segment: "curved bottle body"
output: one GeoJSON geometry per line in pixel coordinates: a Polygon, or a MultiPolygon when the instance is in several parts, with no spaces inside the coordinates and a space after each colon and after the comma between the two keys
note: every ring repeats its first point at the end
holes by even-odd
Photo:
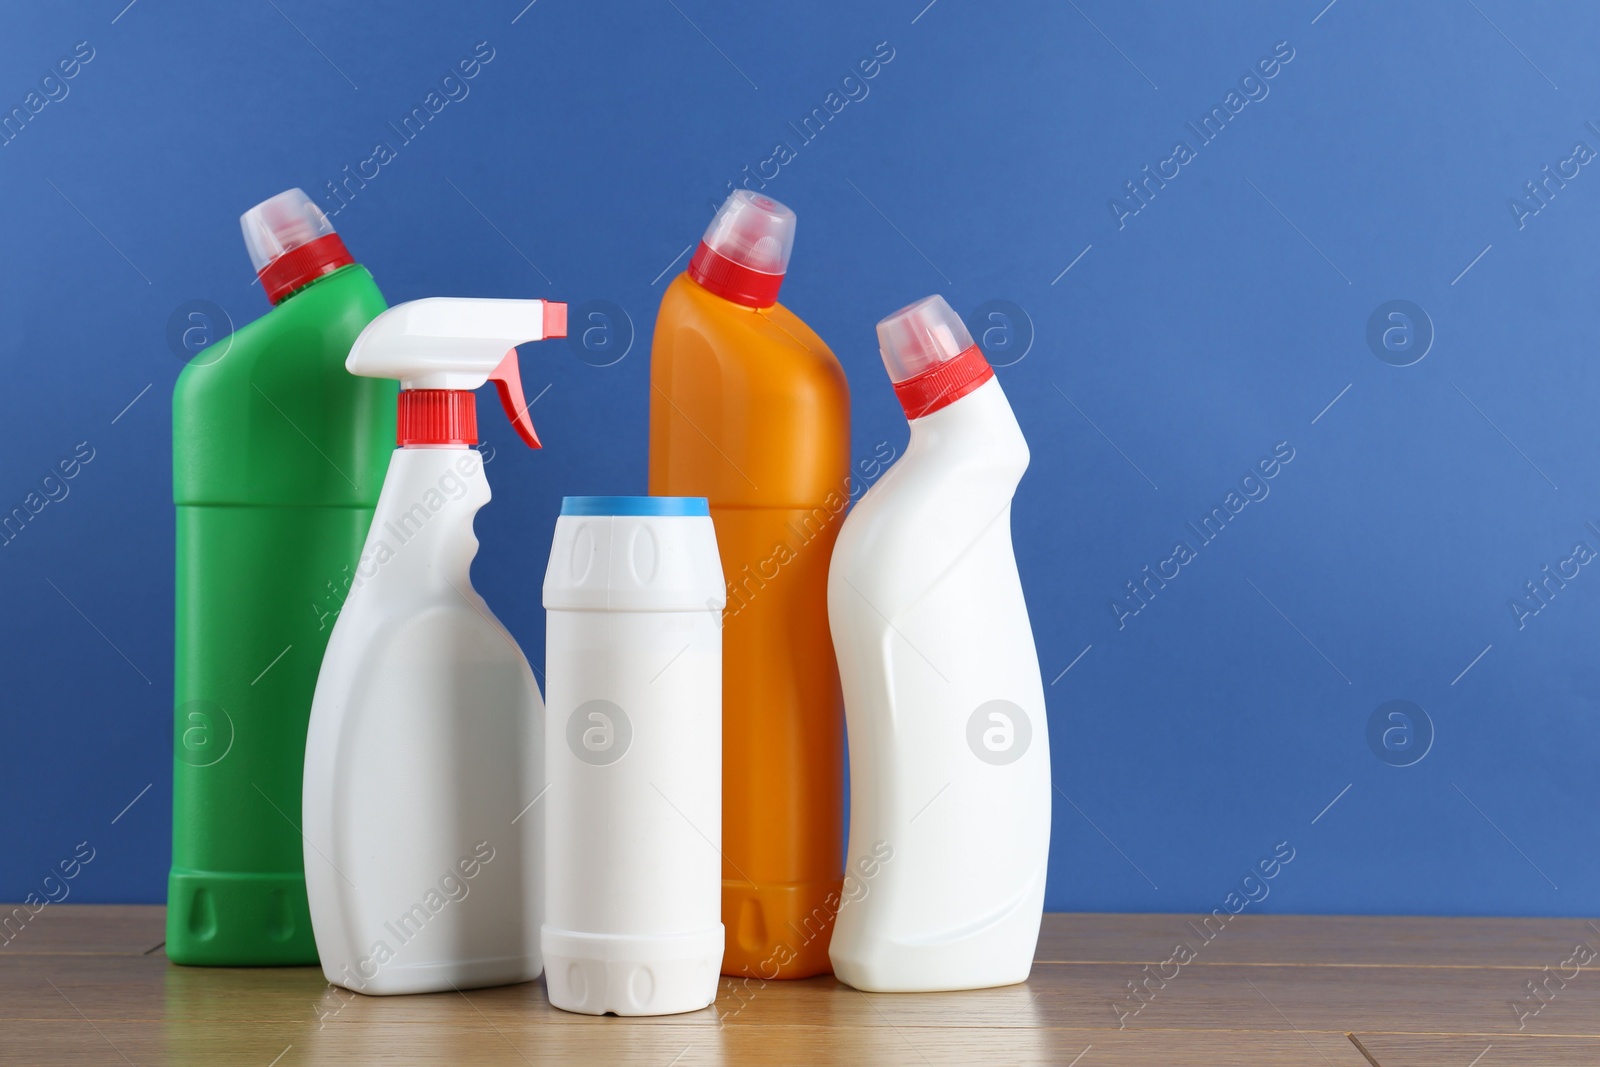
{"type": "Polygon", "coordinates": [[[367,532],[393,444],[395,386],[347,374],[343,361],[357,334],[386,306],[368,271],[353,264],[310,284],[263,317],[200,353],[180,374],[173,396],[174,499],[177,506],[174,704],[175,708],[173,859],[168,892],[167,952],[176,963],[244,966],[315,963],[299,835],[279,811],[294,812],[300,794],[306,730],[318,669],[367,532]]]}
{"type": "Polygon", "coordinates": [[[328,647],[313,706],[306,753],[303,805],[306,878],[318,950],[329,982],[369,994],[426,992],[527,981],[541,973],[537,924],[542,896],[541,810],[532,804],[543,788],[543,706],[529,665],[513,639],[470,585],[470,566],[477,549],[472,516],[490,497],[479,454],[470,448],[404,448],[395,452],[352,589],[328,647]]]}
{"type": "Polygon", "coordinates": [[[1028,449],[998,382],[992,379],[965,397],[912,422],[907,452],[862,498],[844,525],[830,570],[829,609],[845,697],[851,756],[852,798],[844,898],[829,951],[840,979],[868,991],[914,991],[989,987],[1024,981],[1030,970],[1042,913],[1051,806],[1048,737],[1042,681],[1010,537],[1011,497],[1028,463],[1028,449]]]}
{"type": "Polygon", "coordinates": [[[717,296],[681,275],[663,297],[652,350],[650,493],[708,497],[727,588],[723,636],[723,922],[728,930],[723,972],[772,979],[827,973],[827,947],[841,880],[839,837],[843,803],[843,739],[837,669],[827,624],[827,566],[849,496],[849,401],[843,371],[823,341],[781,304],[755,310],[717,296]]]}
{"type": "Polygon", "coordinates": [[[701,500],[697,514],[573,514],[566,507],[557,525],[544,586],[547,626],[545,747],[549,785],[545,802],[547,883],[542,938],[549,999],[558,1008],[591,1014],[656,1015],[703,1009],[715,999],[725,940],[720,915],[722,579],[713,527],[701,500]]]}

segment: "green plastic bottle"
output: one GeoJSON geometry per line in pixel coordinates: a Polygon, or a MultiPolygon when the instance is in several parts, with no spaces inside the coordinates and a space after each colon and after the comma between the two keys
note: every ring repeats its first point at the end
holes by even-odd
{"type": "Polygon", "coordinates": [[[173,866],[169,878],[166,953],[176,963],[229,966],[296,965],[317,963],[305,886],[300,820],[303,764],[309,714],[323,653],[354,572],[395,443],[396,383],[348,374],[344,363],[356,336],[387,307],[369,272],[355,263],[320,209],[297,188],[255,206],[241,218],[247,247],[274,310],[197,354],[179,376],[173,399],[174,498],[177,508],[173,866]]]}

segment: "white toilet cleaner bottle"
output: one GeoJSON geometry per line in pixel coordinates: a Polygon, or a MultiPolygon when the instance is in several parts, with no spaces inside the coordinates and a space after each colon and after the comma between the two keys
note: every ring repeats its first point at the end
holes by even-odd
{"type": "Polygon", "coordinates": [[[533,674],[520,648],[470,584],[475,513],[491,499],[477,442],[474,390],[492,379],[521,438],[539,447],[523,402],[515,344],[565,335],[565,304],[537,300],[429,299],[398,305],[373,320],[356,339],[345,366],[356,375],[400,379],[398,438],[362,554],[323,659],[311,711],[303,789],[303,838],[312,925],[324,974],[334,984],[368,994],[420,993],[527,981],[541,973],[542,818],[534,803],[543,787],[543,706],[533,674]]]}
{"type": "Polygon", "coordinates": [[[1042,916],[1051,811],[1050,763],[1043,686],[1011,540],[1010,509],[1014,491],[1029,462],[1029,450],[998,380],[961,321],[941,297],[931,296],[893,314],[877,325],[882,357],[910,422],[909,448],[849,512],[830,564],[828,604],[846,711],[851,771],[851,805],[846,875],[829,955],[838,978],[862,990],[889,992],[981,988],[1021,982],[1029,976],[1042,916]]]}

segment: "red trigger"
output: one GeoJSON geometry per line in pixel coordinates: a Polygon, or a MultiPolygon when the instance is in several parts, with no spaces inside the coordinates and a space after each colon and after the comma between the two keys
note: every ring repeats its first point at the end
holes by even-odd
{"type": "Polygon", "coordinates": [[[513,347],[488,377],[494,384],[503,407],[519,437],[532,448],[542,447],[529,417],[522,387],[517,351],[513,347]]]}

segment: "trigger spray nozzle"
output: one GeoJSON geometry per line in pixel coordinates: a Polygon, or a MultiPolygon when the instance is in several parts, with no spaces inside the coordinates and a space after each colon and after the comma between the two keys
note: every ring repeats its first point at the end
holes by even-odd
{"type": "Polygon", "coordinates": [[[402,447],[459,447],[477,444],[475,404],[472,391],[493,380],[504,409],[519,437],[532,448],[541,447],[524,399],[516,346],[522,343],[566,336],[566,304],[540,300],[431,298],[398,305],[377,317],[358,337],[345,364],[356,375],[397,379],[401,382],[398,442],[402,447]]]}

